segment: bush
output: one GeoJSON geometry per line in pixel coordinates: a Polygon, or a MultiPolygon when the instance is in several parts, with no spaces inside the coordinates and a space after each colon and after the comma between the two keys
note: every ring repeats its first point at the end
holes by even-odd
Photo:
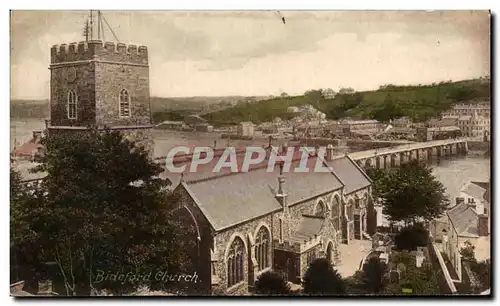
{"type": "Polygon", "coordinates": [[[325,295],[330,295],[345,294],[346,290],[345,282],[337,271],[333,269],[333,268],[326,258],[319,258],[312,262],[305,274],[303,282],[304,293],[308,294],[325,295]]]}
{"type": "Polygon", "coordinates": [[[272,271],[267,271],[260,275],[257,280],[255,284],[257,294],[270,295],[283,295],[290,294],[290,287],[283,277],[277,273],[272,271]]]}

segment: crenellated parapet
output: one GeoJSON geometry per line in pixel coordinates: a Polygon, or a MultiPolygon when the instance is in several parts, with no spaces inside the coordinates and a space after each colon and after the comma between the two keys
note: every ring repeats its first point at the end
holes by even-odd
{"type": "Polygon", "coordinates": [[[148,51],[146,46],[128,45],[123,43],[105,42],[98,40],[91,40],[93,41],[56,45],[52,46],[51,51],[51,64],[90,60],[95,60],[146,65],[148,64],[148,51]]]}

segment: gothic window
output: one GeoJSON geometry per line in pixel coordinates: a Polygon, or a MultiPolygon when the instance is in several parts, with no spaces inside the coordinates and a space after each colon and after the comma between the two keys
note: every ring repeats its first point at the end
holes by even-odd
{"type": "Polygon", "coordinates": [[[281,243],[283,240],[283,223],[282,219],[279,219],[279,239],[281,243]]]}
{"type": "Polygon", "coordinates": [[[227,262],[228,288],[238,283],[243,281],[244,277],[244,256],[245,254],[243,241],[239,238],[235,238],[235,239],[231,245],[228,255],[227,262]]]}
{"type": "Polygon", "coordinates": [[[77,119],[77,111],[78,97],[75,91],[74,90],[70,90],[68,93],[67,100],[67,111],[68,119],[77,119]]]}
{"type": "Polygon", "coordinates": [[[315,215],[321,217],[325,217],[325,210],[324,203],[320,201],[317,205],[316,207],[316,211],[315,215]]]}
{"type": "Polygon", "coordinates": [[[348,218],[349,220],[353,220],[353,205],[351,201],[350,203],[347,207],[347,212],[348,218]]]}
{"type": "Polygon", "coordinates": [[[360,199],[355,199],[355,208],[358,209],[360,208],[360,199]]]}
{"type": "Polygon", "coordinates": [[[266,227],[262,226],[259,230],[257,234],[255,246],[255,256],[258,263],[258,269],[259,271],[269,267],[269,260],[270,240],[270,236],[269,232],[266,227]]]}
{"type": "Polygon", "coordinates": [[[307,265],[310,265],[316,258],[316,254],[314,249],[313,249],[307,253],[307,265]]]}
{"type": "Polygon", "coordinates": [[[122,89],[120,92],[119,97],[119,116],[122,117],[129,117],[130,115],[130,97],[129,93],[126,89],[122,89]]]}

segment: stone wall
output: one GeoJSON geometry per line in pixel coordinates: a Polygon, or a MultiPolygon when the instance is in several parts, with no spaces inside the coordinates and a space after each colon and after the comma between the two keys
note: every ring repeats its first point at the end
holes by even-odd
{"type": "Polygon", "coordinates": [[[69,66],[63,66],[51,68],[51,75],[50,112],[51,124],[61,126],[86,126],[95,123],[96,110],[95,107],[95,80],[94,75],[95,63],[86,63],[84,64],[76,64],[69,66]],[[68,113],[67,109],[68,95],[70,90],[74,90],[78,97],[77,108],[77,119],[68,119],[68,113]],[[68,75],[72,74],[71,69],[76,73],[76,77],[73,81],[68,75]]]}
{"type": "Polygon", "coordinates": [[[147,125],[151,124],[149,92],[149,67],[132,66],[124,64],[98,63],[95,64],[95,93],[96,121],[98,125],[114,126],[137,125],[147,125]],[[130,117],[123,118],[119,116],[119,96],[122,89],[126,89],[130,97],[130,117]]]}
{"type": "Polygon", "coordinates": [[[257,277],[259,271],[253,271],[252,256],[254,256],[253,245],[255,241],[255,236],[259,229],[263,226],[267,227],[270,231],[269,254],[268,252],[269,267],[273,267],[272,256],[273,226],[272,222],[273,216],[270,214],[262,217],[217,233],[214,238],[214,251],[217,261],[213,263],[215,267],[215,272],[221,282],[216,286],[218,291],[222,290],[231,296],[248,292],[248,286],[254,285],[254,277],[257,277]],[[226,255],[233,241],[237,237],[241,238],[245,245],[244,272],[244,281],[229,288],[228,288],[226,255]]]}

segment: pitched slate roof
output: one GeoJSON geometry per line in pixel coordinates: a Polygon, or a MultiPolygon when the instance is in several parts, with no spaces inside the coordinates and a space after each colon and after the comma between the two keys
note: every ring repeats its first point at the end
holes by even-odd
{"type": "Polygon", "coordinates": [[[332,170],[337,177],[341,180],[344,185],[344,193],[348,194],[355,191],[369,186],[371,182],[365,173],[357,166],[353,160],[346,156],[337,158],[330,161],[326,161],[326,163],[332,170]]]}
{"type": "Polygon", "coordinates": [[[468,182],[461,188],[461,192],[462,192],[476,199],[483,199],[484,196],[487,191],[487,186],[485,186],[489,183],[481,182],[468,182]]]}
{"type": "Polygon", "coordinates": [[[455,229],[458,235],[465,236],[478,236],[478,230],[477,226],[478,218],[476,211],[470,207],[465,203],[461,203],[448,210],[447,213],[451,221],[452,225],[455,229]]]}
{"type": "Polygon", "coordinates": [[[324,218],[303,215],[300,226],[298,230],[291,238],[291,242],[296,242],[301,243],[305,240],[308,240],[318,234],[319,234],[325,220],[324,218]]]}
{"type": "MultiPolygon", "coordinates": [[[[275,167],[274,172],[267,172],[267,166],[242,173],[233,173],[196,181],[187,181],[183,184],[215,230],[221,230],[226,228],[281,209],[281,204],[274,198],[278,185],[279,168],[275,167]]],[[[343,187],[343,183],[330,172],[310,172],[304,173],[291,171],[284,173],[285,182],[284,189],[288,196],[288,205],[292,205],[343,187]]],[[[307,167],[315,167],[316,157],[308,159],[307,167]]],[[[291,165],[298,166],[299,160],[291,165]]]]}

